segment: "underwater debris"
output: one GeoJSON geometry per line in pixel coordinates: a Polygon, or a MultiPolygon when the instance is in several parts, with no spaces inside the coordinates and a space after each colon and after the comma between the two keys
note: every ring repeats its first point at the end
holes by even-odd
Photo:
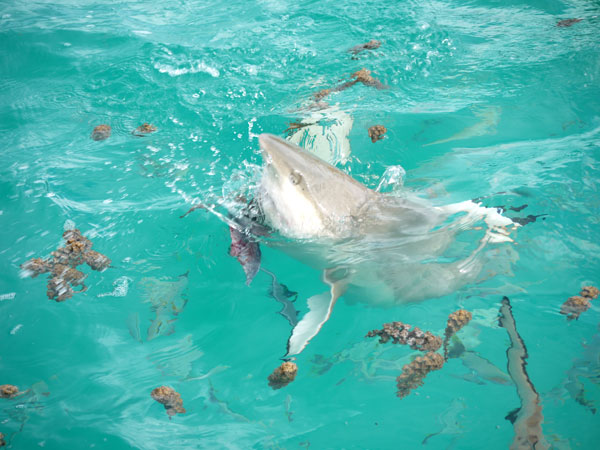
{"type": "Polygon", "coordinates": [[[581,314],[589,309],[591,305],[589,298],[580,296],[572,296],[565,301],[561,307],[560,313],[567,316],[567,320],[577,320],[581,314]]]}
{"type": "Polygon", "coordinates": [[[363,68],[358,71],[351,74],[351,78],[355,78],[354,79],[332,88],[324,89],[313,94],[315,101],[318,102],[332,93],[342,91],[354,85],[359,82],[367,86],[375,87],[377,89],[387,89],[388,87],[372,76],[370,70],[363,68]]]}
{"type": "Polygon", "coordinates": [[[379,48],[381,44],[381,42],[373,39],[366,43],[357,45],[348,50],[348,52],[353,53],[351,54],[356,55],[360,53],[365,50],[371,50],[379,48]]]}
{"type": "Polygon", "coordinates": [[[51,259],[34,258],[22,264],[21,268],[25,274],[34,278],[40,274],[51,272],[48,278],[47,291],[48,298],[61,302],[70,298],[76,293],[87,291],[84,281],[87,275],[75,268],[86,262],[92,270],[101,271],[109,267],[111,260],[101,253],[91,250],[93,244],[90,240],[84,237],[78,229],[72,229],[63,232],[63,238],[66,242],[65,246],[57,249],[51,253],[51,259]],[[83,287],[75,292],[72,287],[83,287]]]}
{"type": "Polygon", "coordinates": [[[274,390],[279,389],[286,386],[294,380],[297,374],[298,370],[297,365],[290,361],[284,362],[278,367],[268,377],[269,384],[274,390]]]}
{"type": "Polygon", "coordinates": [[[178,413],[182,414],[187,412],[183,407],[183,403],[180,394],[170,387],[166,386],[161,386],[154,389],[151,393],[152,398],[158,402],[164,405],[165,409],[167,413],[170,417],[175,415],[178,413]]]}
{"type": "Polygon", "coordinates": [[[385,343],[392,339],[394,344],[409,345],[411,349],[427,352],[436,352],[442,345],[442,340],[428,331],[424,332],[417,327],[410,331],[411,325],[405,324],[401,322],[392,322],[390,323],[385,323],[382,330],[375,330],[369,331],[366,337],[371,337],[380,336],[379,343],[385,343]]]}
{"type": "Polygon", "coordinates": [[[17,386],[12,385],[8,384],[3,384],[5,385],[0,385],[0,398],[6,398],[10,399],[15,397],[19,395],[21,393],[20,392],[17,386]]]}
{"type": "Polygon", "coordinates": [[[444,346],[444,359],[447,360],[448,358],[448,344],[452,336],[469,323],[472,318],[472,314],[468,311],[460,309],[449,315],[445,331],[444,346]]]}
{"type": "Polygon", "coordinates": [[[99,141],[107,139],[111,134],[111,129],[110,125],[102,124],[95,127],[92,132],[91,137],[94,141],[99,141]]]}
{"type": "Polygon", "coordinates": [[[591,286],[584,286],[580,292],[580,295],[587,298],[592,299],[596,299],[600,293],[600,291],[597,287],[591,286]]]}
{"type": "Polygon", "coordinates": [[[568,19],[565,19],[558,22],[557,22],[556,26],[559,27],[570,27],[576,23],[577,23],[583,20],[584,19],[576,18],[572,18],[568,19]]]}
{"type": "Polygon", "coordinates": [[[132,134],[138,137],[144,137],[148,134],[155,132],[157,128],[151,124],[147,123],[143,123],[143,124],[139,126],[133,131],[132,130],[132,134]]]}
{"type": "Polygon", "coordinates": [[[549,446],[544,437],[541,426],[543,419],[540,397],[526,371],[528,353],[524,343],[516,328],[516,324],[509,299],[504,297],[501,304],[500,311],[499,325],[507,330],[511,344],[507,351],[507,357],[508,361],[507,368],[509,374],[516,386],[521,405],[522,406],[509,414],[505,417],[513,423],[515,436],[510,449],[548,449],[549,446]]]}
{"type": "Polygon", "coordinates": [[[370,138],[373,144],[379,140],[383,139],[384,135],[387,131],[386,127],[382,125],[374,125],[368,129],[368,133],[370,138]]]}
{"type": "Polygon", "coordinates": [[[402,374],[396,378],[398,388],[397,395],[399,398],[403,398],[410,394],[411,390],[423,385],[423,381],[427,374],[432,371],[441,369],[444,363],[444,358],[438,353],[434,352],[430,352],[425,355],[417,357],[410,363],[405,365],[403,368],[402,374]]]}

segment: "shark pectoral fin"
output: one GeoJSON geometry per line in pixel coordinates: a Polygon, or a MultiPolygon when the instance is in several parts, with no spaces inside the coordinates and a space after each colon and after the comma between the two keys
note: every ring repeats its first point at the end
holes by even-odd
{"type": "Polygon", "coordinates": [[[324,281],[330,285],[330,290],[326,292],[310,297],[307,302],[309,310],[295,326],[288,341],[286,357],[298,354],[303,351],[312,338],[318,334],[324,324],[330,317],[334,306],[338,298],[343,294],[346,284],[340,281],[333,282],[328,279],[328,275],[329,271],[324,271],[324,281]]]}
{"type": "Polygon", "coordinates": [[[513,424],[514,424],[517,419],[519,413],[521,409],[520,407],[518,408],[517,408],[508,413],[505,417],[505,419],[509,421],[513,424]]]}

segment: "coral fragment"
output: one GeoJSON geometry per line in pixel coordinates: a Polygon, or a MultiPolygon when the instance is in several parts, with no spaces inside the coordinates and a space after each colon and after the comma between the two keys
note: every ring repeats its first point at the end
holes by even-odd
{"type": "Polygon", "coordinates": [[[154,389],[151,393],[152,398],[158,402],[164,405],[166,411],[169,416],[172,416],[178,413],[186,413],[186,411],[183,407],[183,403],[180,394],[170,387],[166,386],[161,386],[154,389]]]}
{"type": "Polygon", "coordinates": [[[30,274],[31,278],[35,278],[40,274],[50,272],[52,269],[52,264],[49,260],[45,260],[41,258],[32,258],[32,259],[22,264],[20,268],[30,274]]]}
{"type": "Polygon", "coordinates": [[[444,363],[444,358],[438,353],[434,352],[430,352],[425,355],[415,358],[411,363],[407,364],[403,367],[403,371],[401,375],[397,377],[397,396],[403,398],[409,395],[410,391],[424,384],[424,379],[429,372],[441,369],[444,363]]]}
{"type": "Polygon", "coordinates": [[[109,267],[111,260],[101,253],[91,250],[93,244],[90,240],[84,237],[78,229],[72,229],[64,232],[63,237],[66,243],[64,247],[59,248],[52,252],[50,259],[34,258],[21,265],[22,271],[33,278],[42,273],[51,272],[47,286],[47,295],[49,299],[54,299],[58,302],[64,301],[73,296],[75,292],[72,287],[83,286],[77,293],[83,292],[87,289],[84,284],[86,275],[75,268],[85,262],[94,270],[100,271],[109,267]]]}
{"type": "Polygon", "coordinates": [[[386,127],[382,125],[374,125],[368,129],[368,133],[370,138],[373,144],[379,140],[383,139],[384,135],[387,131],[386,127]]]}
{"type": "Polygon", "coordinates": [[[472,314],[468,311],[462,309],[450,314],[447,321],[447,325],[445,330],[444,347],[444,359],[447,360],[448,350],[448,344],[452,336],[469,323],[472,318],[472,314]]]}
{"type": "Polygon", "coordinates": [[[438,350],[442,344],[442,340],[428,331],[424,332],[417,327],[410,331],[411,325],[405,324],[401,322],[392,322],[390,323],[385,323],[382,330],[373,330],[367,333],[366,337],[371,337],[380,336],[379,343],[385,343],[392,339],[394,344],[409,345],[414,350],[418,350],[428,352],[433,352],[438,350]]]}
{"type": "Polygon", "coordinates": [[[283,363],[277,368],[268,376],[269,384],[274,390],[279,389],[286,386],[294,380],[297,374],[298,369],[296,364],[290,361],[288,361],[283,363]]]}
{"type": "Polygon", "coordinates": [[[92,270],[98,271],[102,271],[109,267],[112,261],[109,258],[102,254],[93,250],[91,250],[85,254],[85,262],[89,265],[92,270]]]}

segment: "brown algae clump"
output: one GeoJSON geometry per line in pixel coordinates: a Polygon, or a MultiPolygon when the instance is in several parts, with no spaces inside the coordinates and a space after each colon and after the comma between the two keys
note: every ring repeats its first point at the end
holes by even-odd
{"type": "Polygon", "coordinates": [[[580,292],[580,296],[592,299],[596,299],[600,293],[599,289],[597,287],[591,286],[584,286],[580,292]]]}
{"type": "Polygon", "coordinates": [[[359,82],[367,86],[371,86],[377,89],[387,89],[388,87],[372,76],[370,71],[365,68],[363,68],[351,75],[352,80],[343,83],[335,87],[327,89],[324,89],[313,94],[315,101],[318,102],[334,92],[340,92],[354,85],[359,82]]]}
{"type": "Polygon", "coordinates": [[[36,277],[42,273],[46,273],[52,271],[52,266],[51,262],[47,260],[43,260],[42,258],[34,258],[21,265],[21,269],[29,273],[32,278],[36,277]]]}
{"type": "Polygon", "coordinates": [[[94,141],[101,141],[107,139],[111,134],[111,129],[110,125],[102,124],[95,127],[92,132],[91,137],[94,141]]]}
{"type": "Polygon", "coordinates": [[[20,393],[18,387],[13,385],[7,384],[3,385],[0,385],[0,398],[6,398],[10,399],[15,397],[19,395],[20,393]]]}
{"type": "Polygon", "coordinates": [[[472,314],[468,311],[461,309],[449,315],[445,332],[445,336],[451,336],[455,334],[466,325],[469,323],[472,318],[472,314]]]}
{"type": "Polygon", "coordinates": [[[161,386],[154,389],[151,393],[152,398],[158,402],[164,405],[166,411],[169,416],[172,416],[178,413],[182,414],[187,412],[183,407],[183,403],[180,394],[170,387],[166,386],[161,386]]]}
{"type": "Polygon", "coordinates": [[[570,27],[576,23],[577,23],[583,20],[584,19],[576,18],[572,18],[568,19],[565,19],[558,22],[557,22],[556,26],[559,27],[570,27]]]}
{"type": "Polygon", "coordinates": [[[87,289],[83,281],[88,276],[75,268],[86,262],[92,270],[101,271],[109,267],[111,260],[101,253],[91,250],[93,244],[90,240],[84,237],[78,229],[64,231],[63,236],[66,243],[64,247],[60,247],[51,253],[51,259],[34,258],[22,264],[21,268],[25,274],[34,278],[40,274],[50,272],[47,288],[47,298],[61,302],[70,298],[76,293],[83,292],[87,289]],[[78,291],[74,291],[71,287],[83,287],[78,291]]]}
{"type": "Polygon", "coordinates": [[[61,302],[66,300],[72,297],[75,293],[66,280],[58,277],[54,277],[49,280],[47,286],[47,295],[48,299],[53,299],[57,302],[61,302]]]}
{"type": "Polygon", "coordinates": [[[93,250],[86,253],[84,258],[85,262],[89,265],[92,270],[98,271],[102,271],[109,267],[111,262],[109,258],[102,254],[93,250]]]}
{"type": "Polygon", "coordinates": [[[368,133],[370,138],[373,144],[379,140],[383,139],[384,135],[387,131],[386,127],[382,125],[374,125],[368,129],[368,133]]]}
{"type": "Polygon", "coordinates": [[[143,123],[143,124],[137,127],[132,133],[136,136],[142,137],[148,134],[155,132],[157,128],[151,124],[147,123],[143,123]]]}
{"type": "Polygon", "coordinates": [[[561,307],[560,313],[567,316],[567,320],[577,320],[582,312],[586,311],[591,307],[590,299],[585,297],[579,296],[573,296],[566,300],[561,307]]]}
{"type": "Polygon", "coordinates": [[[366,43],[357,45],[348,50],[350,52],[354,55],[356,55],[360,53],[365,50],[371,50],[379,48],[381,44],[381,42],[373,39],[366,43]]]}
{"type": "Polygon", "coordinates": [[[379,336],[379,343],[385,343],[392,339],[394,344],[409,345],[414,350],[418,350],[428,352],[433,352],[438,350],[442,344],[442,340],[428,331],[424,332],[417,327],[410,331],[411,325],[405,324],[401,322],[393,322],[389,323],[385,323],[382,330],[372,330],[365,337],[372,337],[379,336]]]}
{"type": "Polygon", "coordinates": [[[279,389],[286,386],[294,380],[297,374],[298,370],[297,365],[290,361],[282,363],[278,368],[276,368],[272,374],[268,376],[269,385],[274,389],[279,389]]]}
{"type": "Polygon", "coordinates": [[[377,89],[387,89],[387,86],[383,84],[378,80],[371,75],[371,71],[370,71],[365,68],[363,68],[358,71],[352,74],[351,77],[356,79],[355,82],[360,82],[365,85],[374,87],[377,89]]]}
{"type": "Polygon", "coordinates": [[[425,355],[417,357],[410,363],[405,365],[403,368],[402,374],[396,378],[398,388],[397,395],[398,397],[403,398],[410,394],[411,390],[423,385],[423,381],[427,374],[432,371],[441,369],[444,363],[444,358],[438,353],[434,352],[430,352],[425,355]]]}
{"type": "Polygon", "coordinates": [[[452,336],[469,323],[472,318],[472,314],[468,311],[461,309],[449,315],[445,331],[444,346],[444,359],[447,360],[448,349],[447,347],[450,340],[452,336]]]}

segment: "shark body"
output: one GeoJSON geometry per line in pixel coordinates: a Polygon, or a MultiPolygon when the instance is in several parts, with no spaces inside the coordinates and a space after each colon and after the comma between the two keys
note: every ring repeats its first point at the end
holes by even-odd
{"type": "Polygon", "coordinates": [[[308,299],[309,310],[296,325],[288,342],[287,357],[300,353],[328,319],[338,298],[342,295],[346,298],[386,306],[444,296],[477,279],[484,262],[482,249],[489,243],[512,241],[506,228],[515,224],[494,209],[482,207],[471,201],[438,207],[419,197],[406,193],[401,196],[386,195],[369,189],[342,171],[294,144],[269,134],[261,134],[259,138],[264,164],[261,181],[255,200],[261,212],[263,222],[283,238],[264,241],[270,246],[280,249],[301,261],[322,272],[322,280],[330,289],[308,299]],[[487,225],[481,228],[479,243],[460,255],[445,256],[446,251],[455,243],[457,234],[474,229],[483,222],[487,225]]]}

